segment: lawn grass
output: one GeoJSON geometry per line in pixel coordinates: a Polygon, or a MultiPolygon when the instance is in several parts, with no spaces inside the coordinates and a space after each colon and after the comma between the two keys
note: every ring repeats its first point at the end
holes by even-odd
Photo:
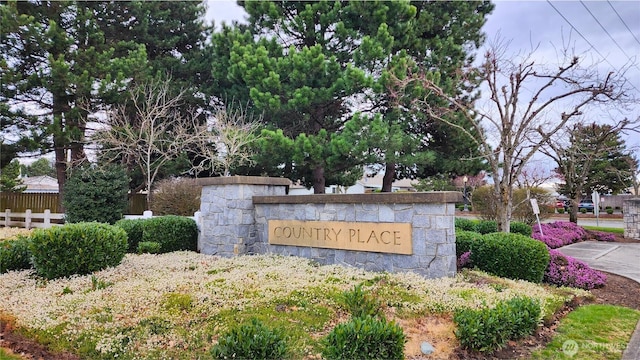
{"type": "Polygon", "coordinates": [[[10,354],[4,350],[5,349],[0,348],[0,360],[20,360],[24,359],[16,355],[10,354]]]}
{"type": "Polygon", "coordinates": [[[620,359],[640,318],[640,311],[624,307],[609,305],[598,305],[594,304],[580,307],[570,313],[562,320],[552,341],[543,349],[533,353],[531,359],[587,359],[591,360],[608,359],[620,359]]]}
{"type": "Polygon", "coordinates": [[[585,229],[588,230],[606,232],[618,234],[624,234],[624,229],[622,228],[605,227],[589,226],[581,226],[585,229]]]}

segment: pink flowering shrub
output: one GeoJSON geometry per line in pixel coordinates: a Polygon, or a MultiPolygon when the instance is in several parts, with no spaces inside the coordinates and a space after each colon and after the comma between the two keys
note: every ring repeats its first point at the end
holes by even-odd
{"type": "Polygon", "coordinates": [[[460,256],[457,260],[457,265],[459,269],[466,267],[469,267],[471,264],[471,259],[470,261],[471,253],[470,251],[467,251],[460,255],[460,256]]]}
{"type": "Polygon", "coordinates": [[[553,249],[584,240],[587,238],[587,232],[583,228],[572,222],[558,221],[557,222],[540,224],[542,226],[535,225],[533,227],[532,237],[543,242],[551,249],[553,249]],[[540,229],[542,227],[542,234],[540,229]]]}
{"type": "Polygon", "coordinates": [[[615,234],[607,232],[595,231],[591,231],[590,234],[594,236],[597,241],[612,242],[616,240],[615,234]]]}
{"type": "Polygon", "coordinates": [[[569,256],[565,256],[557,250],[550,249],[549,252],[551,257],[548,268],[545,273],[543,281],[550,284],[573,287],[589,290],[595,288],[603,286],[606,280],[606,275],[599,271],[592,269],[585,263],[569,256]]]}

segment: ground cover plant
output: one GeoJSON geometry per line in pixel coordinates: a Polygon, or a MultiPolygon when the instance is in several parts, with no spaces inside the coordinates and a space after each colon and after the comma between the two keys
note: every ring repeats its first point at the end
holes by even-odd
{"type": "Polygon", "coordinates": [[[606,275],[599,271],[590,268],[587,264],[572,257],[564,255],[557,250],[552,249],[549,251],[551,258],[549,265],[544,276],[544,282],[551,284],[580,288],[589,290],[594,288],[603,286],[606,281],[606,275]]]}
{"type": "MultiPolygon", "coordinates": [[[[220,338],[237,324],[250,322],[254,318],[283,334],[292,358],[318,357],[322,350],[321,342],[337,324],[346,321],[349,314],[345,294],[351,293],[351,298],[370,297],[379,303],[384,317],[401,325],[419,322],[452,323],[451,314],[459,309],[493,307],[499,302],[516,297],[528,297],[540,303],[541,318],[549,317],[575,295],[588,296],[580,290],[546,288],[527,282],[497,278],[478,271],[463,271],[453,278],[427,279],[414,274],[384,274],[337,266],[320,266],[309,260],[292,257],[270,256],[245,256],[228,259],[186,251],[163,254],[127,254],[120,265],[85,275],[43,281],[30,270],[12,271],[0,275],[0,301],[3,310],[15,319],[15,326],[25,334],[56,349],[65,349],[87,359],[139,358],[152,359],[166,358],[179,359],[207,358],[220,338]],[[355,294],[359,286],[363,293],[355,294]]],[[[419,342],[426,340],[419,334],[408,332],[406,349],[417,349],[417,353],[405,352],[406,357],[419,354],[419,342]]],[[[433,344],[443,358],[453,351],[451,337],[433,344]]],[[[452,334],[452,325],[447,325],[446,332],[452,334]]],[[[373,306],[364,312],[374,312],[373,306]]]]}
{"type": "Polygon", "coordinates": [[[551,223],[545,223],[533,226],[533,232],[532,237],[545,243],[549,248],[554,249],[580,241],[586,240],[588,234],[583,228],[574,223],[566,221],[558,221],[551,223]]]}

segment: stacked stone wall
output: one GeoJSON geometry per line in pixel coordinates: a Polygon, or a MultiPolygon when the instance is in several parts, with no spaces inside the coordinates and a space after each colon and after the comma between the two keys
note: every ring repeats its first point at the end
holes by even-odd
{"type": "Polygon", "coordinates": [[[289,182],[285,179],[249,177],[199,179],[203,188],[201,198],[201,226],[199,240],[199,250],[203,253],[228,257],[240,255],[263,254],[267,253],[310,258],[321,264],[338,264],[357,267],[374,271],[401,272],[413,272],[432,278],[455,275],[456,269],[455,242],[455,203],[461,201],[462,195],[457,192],[410,193],[394,194],[287,195],[289,182]],[[269,243],[269,221],[297,221],[348,222],[361,223],[365,226],[372,223],[385,223],[392,231],[395,224],[411,224],[411,254],[370,251],[360,251],[308,246],[278,245],[269,243]]]}
{"type": "Polygon", "coordinates": [[[624,236],[628,238],[636,239],[640,240],[640,198],[632,198],[634,199],[624,200],[623,205],[624,236]]]}

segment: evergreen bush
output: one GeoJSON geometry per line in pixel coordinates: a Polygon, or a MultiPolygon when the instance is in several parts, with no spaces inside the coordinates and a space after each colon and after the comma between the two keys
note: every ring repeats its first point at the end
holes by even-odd
{"type": "Polygon", "coordinates": [[[115,223],[115,226],[122,228],[127,233],[128,243],[128,252],[133,253],[138,251],[138,244],[142,242],[144,227],[144,222],[148,219],[121,219],[115,223]]]}
{"type": "Polygon", "coordinates": [[[29,245],[30,240],[29,237],[19,235],[14,239],[0,241],[0,274],[13,270],[22,270],[31,268],[29,245]]]}
{"type": "Polygon", "coordinates": [[[406,341],[406,337],[400,326],[393,322],[388,322],[383,318],[379,318],[367,316],[365,317],[356,317],[347,322],[339,324],[321,341],[322,345],[322,355],[324,359],[334,360],[343,359],[404,359],[404,345],[406,341]]]}
{"type": "Polygon", "coordinates": [[[503,347],[510,340],[517,340],[532,333],[537,327],[540,320],[541,309],[538,301],[525,297],[516,297],[505,301],[501,301],[493,308],[471,309],[467,308],[455,311],[454,320],[457,326],[455,333],[462,347],[481,352],[490,352],[503,347]]]}
{"type": "Polygon", "coordinates": [[[517,221],[513,221],[510,225],[510,232],[520,234],[529,237],[531,237],[532,233],[532,226],[529,225],[525,223],[517,221]]]}
{"type": "Polygon", "coordinates": [[[549,252],[545,244],[532,238],[523,235],[510,233],[492,233],[484,236],[476,241],[472,250],[470,259],[474,266],[493,274],[502,277],[525,280],[537,283],[541,282],[550,259],[549,252]]]}
{"type": "Polygon", "coordinates": [[[139,254],[145,253],[156,254],[161,253],[161,244],[157,242],[145,241],[138,243],[137,250],[136,252],[139,254]]]}
{"type": "Polygon", "coordinates": [[[214,359],[283,359],[287,358],[289,352],[287,342],[285,337],[280,331],[267,327],[258,320],[254,318],[247,324],[243,324],[228,331],[220,337],[217,344],[212,347],[211,354],[214,359]]]}
{"type": "Polygon", "coordinates": [[[370,316],[374,317],[379,315],[380,311],[380,304],[371,296],[362,290],[362,285],[355,285],[353,290],[343,293],[342,300],[343,300],[347,310],[351,315],[353,317],[359,317],[370,316]]]}
{"type": "Polygon", "coordinates": [[[37,274],[48,279],[52,279],[77,274],[82,275],[91,273],[102,269],[120,264],[127,250],[127,233],[122,229],[115,226],[99,223],[76,223],[47,229],[38,229],[32,233],[29,248],[32,255],[33,263],[37,274]]]}
{"type": "Polygon", "coordinates": [[[169,215],[165,216],[151,218],[144,220],[142,241],[147,242],[156,242],[161,244],[161,253],[183,250],[197,251],[197,247],[198,231],[196,222],[192,219],[187,217],[169,215]]]}
{"type": "Polygon", "coordinates": [[[483,236],[482,234],[473,231],[455,230],[456,238],[456,257],[459,258],[463,254],[470,251],[473,245],[477,240],[483,236]]]}
{"type": "Polygon", "coordinates": [[[470,219],[457,217],[455,219],[455,229],[458,230],[471,231],[475,231],[476,222],[470,219]]]}
{"type": "Polygon", "coordinates": [[[485,234],[492,233],[498,231],[497,226],[497,222],[494,220],[481,220],[475,224],[475,231],[481,234],[485,234]]]}
{"type": "Polygon", "coordinates": [[[90,222],[94,221],[112,224],[121,219],[128,205],[128,178],[125,171],[121,166],[108,165],[103,167],[90,166],[77,168],[73,170],[71,177],[66,181],[64,189],[63,204],[65,211],[65,223],[90,222]]]}

